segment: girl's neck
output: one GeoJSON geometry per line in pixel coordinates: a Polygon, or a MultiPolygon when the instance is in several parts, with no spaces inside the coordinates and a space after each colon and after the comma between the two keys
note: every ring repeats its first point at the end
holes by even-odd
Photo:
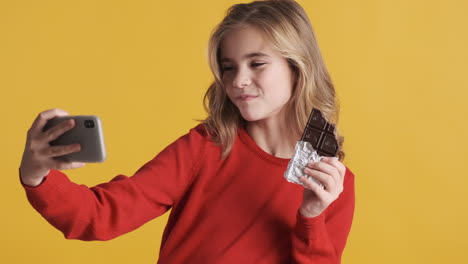
{"type": "Polygon", "coordinates": [[[287,122],[283,121],[274,118],[251,122],[247,122],[246,127],[246,131],[262,150],[276,157],[289,159],[293,156],[294,152],[294,147],[297,140],[292,133],[291,128],[287,126],[287,122]]]}

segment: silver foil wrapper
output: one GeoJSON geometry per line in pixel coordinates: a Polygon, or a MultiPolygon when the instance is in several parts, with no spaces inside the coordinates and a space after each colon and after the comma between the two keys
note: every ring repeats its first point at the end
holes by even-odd
{"type": "MultiPolygon", "coordinates": [[[[298,141],[295,146],[295,152],[289,163],[286,171],[284,174],[284,176],[288,182],[296,183],[303,186],[302,182],[298,179],[302,176],[306,176],[304,177],[310,178],[307,174],[304,173],[304,170],[307,164],[311,161],[315,162],[320,161],[322,157],[318,155],[317,151],[315,150],[309,142],[303,141],[298,141]]],[[[313,180],[319,184],[323,188],[322,184],[313,178],[311,178],[313,180]]]]}

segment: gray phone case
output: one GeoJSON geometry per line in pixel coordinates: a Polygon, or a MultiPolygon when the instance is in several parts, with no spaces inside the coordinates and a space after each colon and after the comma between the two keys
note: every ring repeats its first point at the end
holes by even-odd
{"type": "Polygon", "coordinates": [[[44,129],[44,131],[58,124],[63,121],[71,119],[75,119],[75,127],[63,134],[55,140],[50,142],[50,145],[58,145],[81,144],[81,151],[58,157],[56,158],[66,161],[76,161],[89,163],[102,162],[106,159],[106,154],[101,121],[98,116],[82,115],[78,116],[71,116],[57,117],[48,121],[44,129]]]}

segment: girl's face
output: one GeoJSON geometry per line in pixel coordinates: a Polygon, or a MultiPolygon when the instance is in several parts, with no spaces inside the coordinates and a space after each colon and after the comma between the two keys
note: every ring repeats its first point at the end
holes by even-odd
{"type": "Polygon", "coordinates": [[[256,121],[276,118],[290,98],[293,85],[294,85],[294,75],[286,59],[268,46],[268,44],[259,30],[251,26],[247,26],[232,31],[225,35],[220,45],[221,52],[220,56],[220,60],[222,72],[222,81],[227,94],[231,101],[237,106],[245,120],[250,121],[256,121]]]}

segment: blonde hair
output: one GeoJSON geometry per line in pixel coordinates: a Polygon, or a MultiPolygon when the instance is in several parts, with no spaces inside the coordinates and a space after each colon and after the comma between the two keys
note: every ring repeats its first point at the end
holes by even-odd
{"type": "MultiPolygon", "coordinates": [[[[318,108],[327,120],[336,124],[339,116],[339,103],[335,95],[334,87],[320,52],[318,44],[310,22],[305,11],[299,4],[292,0],[271,0],[269,1],[256,1],[246,4],[237,4],[230,7],[224,19],[214,30],[210,38],[208,48],[208,58],[210,67],[215,79],[208,89],[204,97],[204,106],[209,116],[203,121],[212,140],[222,146],[222,158],[226,158],[230,152],[240,126],[245,126],[246,122],[235,105],[231,102],[226,93],[221,80],[222,76],[222,71],[219,61],[221,41],[226,34],[233,30],[246,26],[254,26],[262,32],[271,45],[271,47],[285,58],[296,76],[296,82],[293,88],[290,100],[285,106],[286,114],[291,122],[292,133],[299,139],[306,124],[312,108],[318,108]]],[[[344,139],[336,129],[336,134],[340,148],[338,155],[340,160],[344,160],[344,152],[342,146],[344,139]]]]}

